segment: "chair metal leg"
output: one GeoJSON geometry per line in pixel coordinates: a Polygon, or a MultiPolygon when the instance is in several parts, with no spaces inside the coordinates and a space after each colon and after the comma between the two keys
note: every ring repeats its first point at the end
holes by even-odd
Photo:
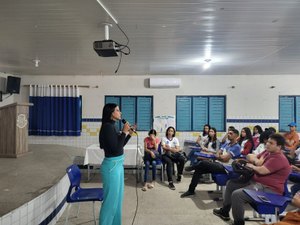
{"type": "Polygon", "coordinates": [[[95,201],[93,201],[93,210],[94,224],[96,225],[96,221],[95,212],[95,201]]]}
{"type": "Polygon", "coordinates": [[[87,168],[87,177],[88,175],[87,180],[88,182],[90,179],[90,165],[88,163],[87,168]]]}
{"type": "Polygon", "coordinates": [[[162,165],[161,174],[161,181],[164,182],[164,178],[165,168],[165,164],[162,165]]]}
{"type": "Polygon", "coordinates": [[[80,203],[78,203],[78,206],[76,218],[78,217],[80,208],[80,203]]]}
{"type": "Polygon", "coordinates": [[[69,212],[71,207],[71,204],[67,203],[68,204],[67,207],[67,213],[65,223],[65,225],[69,224],[68,223],[69,212]]]}
{"type": "Polygon", "coordinates": [[[265,224],[272,224],[277,222],[276,215],[272,214],[268,214],[266,215],[265,216],[265,224]]]}

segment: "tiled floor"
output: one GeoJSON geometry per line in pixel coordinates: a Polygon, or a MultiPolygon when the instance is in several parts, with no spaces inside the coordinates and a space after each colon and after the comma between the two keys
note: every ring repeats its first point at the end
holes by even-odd
{"type": "MultiPolygon", "coordinates": [[[[216,188],[215,184],[199,184],[197,188],[196,195],[190,198],[180,198],[180,194],[186,191],[191,178],[191,175],[185,175],[181,183],[175,183],[176,189],[174,192],[167,187],[167,183],[158,182],[154,189],[148,190],[144,193],[141,189],[141,184],[136,184],[135,174],[125,174],[125,194],[123,210],[123,225],[150,225],[154,224],[163,225],[222,225],[228,224],[212,214],[213,209],[221,206],[221,202],[216,202],[211,199],[221,196],[219,193],[208,193],[207,190],[215,190],[216,188]]],[[[82,203],[80,209],[78,218],[75,217],[77,210],[77,206],[73,206],[70,211],[69,225],[77,225],[82,224],[86,225],[90,224],[94,224],[92,210],[92,203],[82,203]]],[[[101,183],[98,173],[96,173],[89,182],[83,185],[87,187],[101,187],[101,183]]],[[[66,211],[57,223],[57,225],[61,225],[64,224],[66,213],[66,211]]],[[[97,225],[98,221],[100,204],[96,203],[96,209],[97,225]]],[[[252,225],[263,224],[257,222],[247,222],[246,225],[252,225]]],[[[247,215],[252,216],[252,210],[245,211],[247,215]]]]}

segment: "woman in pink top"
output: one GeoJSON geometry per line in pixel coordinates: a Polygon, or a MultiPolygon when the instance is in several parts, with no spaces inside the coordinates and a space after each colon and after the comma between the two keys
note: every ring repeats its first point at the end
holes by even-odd
{"type": "Polygon", "coordinates": [[[148,138],[147,136],[144,140],[144,160],[145,166],[144,181],[144,185],[142,189],[142,190],[146,192],[147,188],[153,188],[154,186],[155,181],[156,177],[156,167],[157,161],[161,159],[161,155],[159,151],[158,152],[158,148],[160,141],[158,137],[156,137],[156,130],[152,129],[148,132],[148,138]],[[148,178],[149,170],[151,164],[152,168],[152,181],[149,183],[147,182],[148,178]]]}

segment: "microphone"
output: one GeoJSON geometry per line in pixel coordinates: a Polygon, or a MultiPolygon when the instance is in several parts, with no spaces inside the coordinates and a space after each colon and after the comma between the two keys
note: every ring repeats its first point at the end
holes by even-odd
{"type": "MultiPolygon", "coordinates": [[[[136,133],[136,130],[132,127],[130,125],[130,129],[135,133],[136,133]]],[[[124,119],[121,120],[123,124],[126,124],[128,122],[124,119]]]]}

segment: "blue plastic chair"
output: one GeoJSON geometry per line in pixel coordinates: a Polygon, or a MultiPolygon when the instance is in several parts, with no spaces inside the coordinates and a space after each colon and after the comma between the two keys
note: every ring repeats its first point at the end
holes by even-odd
{"type": "MultiPolygon", "coordinates": [[[[217,191],[221,191],[222,195],[222,198],[214,198],[214,201],[219,201],[223,200],[225,192],[226,185],[227,181],[231,179],[238,178],[239,176],[239,174],[234,173],[232,166],[230,165],[223,164],[224,168],[226,172],[227,173],[219,173],[221,174],[216,173],[212,173],[212,180],[215,182],[217,187],[216,188],[217,191]]],[[[240,155],[236,156],[231,159],[236,159],[240,158],[240,155]]]]}
{"type": "MultiPolygon", "coordinates": [[[[265,216],[265,222],[266,224],[270,223],[274,223],[278,221],[279,221],[279,214],[283,212],[287,206],[291,201],[292,200],[288,192],[283,195],[276,194],[259,191],[244,189],[243,191],[253,200],[250,204],[255,211],[259,214],[264,214],[265,216]],[[274,215],[274,217],[273,218],[267,215],[274,215]]],[[[287,192],[287,188],[285,188],[285,192],[287,192]]]]}
{"type": "MultiPolygon", "coordinates": [[[[67,203],[76,203],[92,201],[93,203],[93,211],[94,221],[96,225],[95,210],[95,201],[103,201],[103,189],[101,188],[81,188],[80,185],[81,178],[81,174],[80,170],[77,165],[70,165],[66,170],[67,173],[70,181],[70,184],[68,192],[66,198],[67,203]]],[[[68,224],[69,211],[71,207],[72,204],[68,204],[67,214],[65,224],[68,224]]],[[[77,217],[79,212],[79,204],[78,206],[77,217]]]]}
{"type": "Polygon", "coordinates": [[[231,165],[225,165],[225,164],[223,165],[226,172],[227,173],[221,174],[213,173],[212,176],[213,181],[216,183],[217,187],[216,186],[217,191],[221,191],[222,195],[222,198],[214,198],[214,201],[219,201],[223,200],[225,192],[226,185],[228,180],[236,178],[240,177],[239,176],[239,174],[234,173],[233,169],[231,165]]]}

